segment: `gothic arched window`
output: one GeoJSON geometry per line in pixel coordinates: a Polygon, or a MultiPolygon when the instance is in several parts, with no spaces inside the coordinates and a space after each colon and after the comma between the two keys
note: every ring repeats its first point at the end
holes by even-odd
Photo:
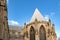
{"type": "Polygon", "coordinates": [[[42,25],[39,30],[39,39],[42,40],[46,40],[46,35],[45,28],[42,26],[44,25],[42,25]]]}
{"type": "Polygon", "coordinates": [[[30,40],[35,40],[35,31],[33,27],[31,25],[30,32],[30,40]]]}

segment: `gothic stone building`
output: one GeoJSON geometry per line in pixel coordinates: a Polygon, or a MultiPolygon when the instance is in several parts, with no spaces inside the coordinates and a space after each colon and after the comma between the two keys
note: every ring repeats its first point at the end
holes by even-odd
{"type": "Polygon", "coordinates": [[[0,40],[8,40],[8,24],[7,13],[6,0],[0,0],[0,40]]]}
{"type": "Polygon", "coordinates": [[[9,35],[9,40],[23,40],[23,30],[21,26],[13,25],[9,25],[9,33],[10,37],[9,35]]]}
{"type": "Polygon", "coordinates": [[[24,40],[56,40],[56,36],[54,24],[52,24],[50,18],[47,22],[46,20],[41,14],[37,8],[36,9],[32,17],[30,22],[28,23],[30,24],[26,24],[25,22],[24,27],[24,40]]]}
{"type": "Polygon", "coordinates": [[[46,20],[42,15],[37,8],[36,9],[29,23],[27,24],[28,23],[24,23],[24,28],[20,31],[15,30],[15,32],[13,29],[9,30],[10,35],[10,37],[11,35],[10,40],[56,40],[57,37],[55,32],[55,28],[54,23],[53,25],[50,19],[46,20]],[[11,34],[12,36],[14,32],[15,36],[12,37],[11,34]],[[16,34],[17,32],[17,36],[16,34]],[[11,32],[11,30],[12,30],[12,31],[11,32]],[[22,36],[19,36],[20,35],[22,36]],[[18,36],[20,37],[17,37],[18,36]]]}
{"type": "MultiPolygon", "coordinates": [[[[24,29],[22,31],[21,29],[22,35],[23,40],[56,40],[57,37],[55,31],[55,27],[53,23],[52,25],[50,18],[47,22],[46,20],[41,14],[38,9],[36,9],[32,17],[30,22],[28,24],[24,23],[24,29]]],[[[15,31],[11,30],[13,31],[9,30],[7,29],[9,29],[8,26],[7,11],[6,2],[6,0],[0,0],[0,40],[9,40],[9,35],[11,32],[13,33],[19,32],[17,34],[20,32],[17,31],[15,31]],[[9,31],[10,31],[10,32],[9,33],[9,31]]],[[[11,36],[11,35],[10,34],[10,36],[11,36]]],[[[21,40],[21,39],[20,38],[20,40],[21,40]]]]}

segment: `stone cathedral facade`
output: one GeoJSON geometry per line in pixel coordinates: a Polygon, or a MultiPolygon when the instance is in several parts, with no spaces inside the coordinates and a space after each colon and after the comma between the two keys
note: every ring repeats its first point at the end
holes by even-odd
{"type": "Polygon", "coordinates": [[[8,40],[8,21],[7,14],[8,16],[7,11],[6,0],[0,0],[0,40],[8,40]]]}
{"type": "Polygon", "coordinates": [[[16,38],[17,40],[56,40],[57,37],[55,32],[55,27],[54,24],[52,24],[51,20],[49,19],[49,20],[47,20],[42,15],[36,7],[35,11],[29,23],[27,24],[27,23],[24,23],[24,27],[23,30],[20,31],[16,31],[16,30],[9,30],[9,28],[8,28],[8,19],[7,16],[9,15],[7,14],[7,5],[6,5],[6,0],[0,0],[0,40],[15,40],[16,38]],[[17,37],[15,37],[17,35],[17,37]],[[13,36],[13,39],[12,36],[13,36]],[[17,34],[15,35],[15,34],[17,34]],[[21,35],[19,36],[19,35],[21,35]],[[10,35],[9,34],[10,34],[10,35]],[[13,35],[14,35],[14,36],[13,35]],[[11,36],[11,37],[10,37],[11,36]],[[14,37],[15,37],[15,38],[14,37]]]}
{"type": "Polygon", "coordinates": [[[47,21],[46,21],[39,11],[40,10],[36,9],[32,17],[30,22],[27,24],[25,22],[24,27],[24,33],[25,37],[24,35],[24,40],[56,40],[56,36],[57,37],[55,32],[55,28],[54,24],[52,24],[50,19],[47,21]]]}

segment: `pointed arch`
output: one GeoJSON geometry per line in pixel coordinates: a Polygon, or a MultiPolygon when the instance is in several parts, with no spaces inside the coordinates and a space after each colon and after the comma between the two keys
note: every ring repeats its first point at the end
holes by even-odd
{"type": "Polygon", "coordinates": [[[39,39],[42,40],[46,40],[46,33],[45,29],[43,25],[42,24],[39,30],[39,39]]]}
{"type": "Polygon", "coordinates": [[[35,40],[35,31],[33,27],[34,26],[31,26],[30,31],[30,40],[35,40]]]}

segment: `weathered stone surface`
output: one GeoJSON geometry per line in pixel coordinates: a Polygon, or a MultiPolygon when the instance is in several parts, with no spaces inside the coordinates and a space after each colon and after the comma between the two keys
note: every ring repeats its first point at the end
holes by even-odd
{"type": "Polygon", "coordinates": [[[8,40],[8,21],[7,14],[7,10],[5,10],[6,6],[6,0],[0,0],[0,39],[4,40],[8,40]]]}

